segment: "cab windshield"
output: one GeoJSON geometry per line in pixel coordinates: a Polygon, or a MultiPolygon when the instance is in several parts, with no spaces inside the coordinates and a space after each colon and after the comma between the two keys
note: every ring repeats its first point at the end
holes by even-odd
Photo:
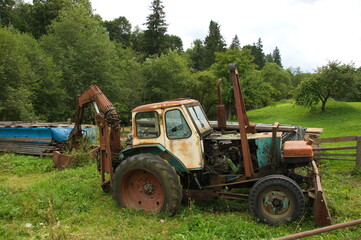
{"type": "Polygon", "coordinates": [[[194,105],[196,106],[192,106],[188,107],[190,114],[194,121],[200,133],[202,134],[211,130],[212,130],[207,118],[204,113],[202,109],[199,105],[194,105]]]}

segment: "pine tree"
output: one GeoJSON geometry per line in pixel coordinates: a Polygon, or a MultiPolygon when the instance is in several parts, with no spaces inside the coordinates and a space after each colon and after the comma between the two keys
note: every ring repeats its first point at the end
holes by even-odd
{"type": "Polygon", "coordinates": [[[144,52],[149,55],[159,55],[164,52],[164,44],[166,40],[165,35],[167,31],[167,25],[165,20],[165,16],[164,7],[160,0],[153,0],[152,4],[150,8],[152,12],[147,18],[147,22],[144,24],[148,27],[144,34],[144,52]]]}
{"type": "Polygon", "coordinates": [[[230,44],[230,49],[236,49],[241,50],[241,47],[239,39],[237,35],[238,34],[236,34],[232,41],[231,46],[230,44]]]}
{"type": "Polygon", "coordinates": [[[204,67],[207,68],[211,66],[215,61],[215,53],[218,52],[223,52],[225,49],[226,44],[225,43],[223,37],[220,32],[220,27],[217,22],[211,21],[209,27],[209,32],[204,42],[205,42],[205,60],[204,67]]]}
{"type": "Polygon", "coordinates": [[[246,45],[241,49],[248,49],[251,51],[251,55],[254,57],[254,63],[258,66],[257,69],[260,70],[265,66],[266,61],[266,57],[264,53],[263,52],[263,46],[261,38],[259,38],[257,43],[253,43],[253,45],[246,45]]]}
{"type": "Polygon", "coordinates": [[[280,52],[278,48],[279,47],[276,47],[273,52],[272,57],[273,57],[273,61],[282,68],[284,67],[282,65],[280,52]]]}
{"type": "Polygon", "coordinates": [[[261,38],[259,38],[257,44],[254,46],[256,46],[254,54],[255,59],[255,63],[259,66],[259,69],[262,69],[265,65],[265,54],[263,52],[263,46],[261,38]]]}

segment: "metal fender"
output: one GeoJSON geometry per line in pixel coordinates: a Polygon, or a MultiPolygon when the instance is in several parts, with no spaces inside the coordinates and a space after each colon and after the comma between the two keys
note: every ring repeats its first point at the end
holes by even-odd
{"type": "Polygon", "coordinates": [[[188,170],[182,162],[175,156],[171,153],[163,146],[159,144],[154,144],[156,145],[140,145],[128,148],[123,150],[123,154],[124,158],[127,158],[131,156],[143,153],[149,153],[160,156],[162,158],[168,161],[168,163],[176,169],[176,171],[184,172],[188,172],[188,170]]]}

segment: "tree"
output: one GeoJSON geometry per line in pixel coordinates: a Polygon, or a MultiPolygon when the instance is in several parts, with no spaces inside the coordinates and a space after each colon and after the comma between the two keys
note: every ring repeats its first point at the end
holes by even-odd
{"type": "Polygon", "coordinates": [[[272,54],[273,62],[280,66],[282,68],[283,68],[282,63],[280,52],[278,48],[279,47],[276,47],[273,52],[272,54]]]}
{"type": "Polygon", "coordinates": [[[32,34],[33,28],[34,19],[33,14],[34,14],[33,5],[24,2],[20,0],[17,0],[10,13],[9,25],[19,30],[20,32],[32,34]]]}
{"type": "Polygon", "coordinates": [[[29,61],[23,53],[22,42],[21,37],[4,28],[0,28],[0,93],[1,91],[0,100],[0,120],[4,121],[7,120],[24,120],[26,119],[31,120],[35,118],[33,106],[30,99],[31,93],[28,88],[28,86],[34,79],[34,74],[32,73],[29,61]]]}
{"type": "Polygon", "coordinates": [[[152,4],[150,8],[152,12],[147,18],[147,22],[144,24],[147,26],[147,30],[144,33],[144,52],[148,55],[155,55],[160,56],[160,54],[164,52],[164,43],[167,41],[165,36],[167,29],[167,25],[165,20],[165,16],[164,7],[160,0],[153,0],[152,4]]]}
{"type": "Polygon", "coordinates": [[[307,107],[316,108],[314,107],[321,101],[321,111],[325,111],[327,101],[332,97],[336,97],[336,98],[354,91],[355,87],[355,76],[356,70],[353,64],[342,64],[338,61],[329,61],[327,65],[317,68],[316,73],[311,75],[301,82],[300,86],[297,90],[296,99],[296,104],[307,107]]]}
{"type": "Polygon", "coordinates": [[[61,73],[58,67],[54,63],[50,56],[47,55],[36,40],[26,33],[23,38],[25,48],[23,53],[29,61],[31,70],[34,74],[34,80],[27,86],[31,92],[30,99],[38,120],[57,121],[61,120],[63,121],[67,119],[65,112],[66,106],[64,101],[65,97],[65,91],[61,85],[61,73]]]}
{"type": "Polygon", "coordinates": [[[170,35],[166,34],[165,37],[165,49],[169,50],[174,51],[182,52],[183,50],[183,43],[180,37],[179,37],[175,35],[170,35]]]}
{"type": "Polygon", "coordinates": [[[264,81],[269,83],[274,89],[272,96],[276,101],[290,97],[290,91],[292,90],[291,83],[291,74],[287,71],[283,70],[280,66],[275,63],[266,63],[266,64],[262,70],[261,70],[264,81]]]}
{"type": "Polygon", "coordinates": [[[60,76],[58,71],[52,61],[42,50],[37,42],[31,36],[2,28],[0,28],[0,62],[0,90],[2,94],[0,96],[0,120],[59,120],[63,109],[63,101],[64,93],[59,85],[60,76]]]}
{"type": "Polygon", "coordinates": [[[131,27],[132,29],[130,22],[124,17],[119,17],[111,21],[104,21],[103,23],[104,27],[108,30],[110,39],[119,43],[125,48],[130,46],[131,44],[130,45],[131,27]]]}
{"type": "Polygon", "coordinates": [[[139,53],[143,53],[144,47],[144,31],[142,31],[138,25],[137,25],[131,33],[130,38],[131,46],[135,51],[139,53]]]}
{"type": "Polygon", "coordinates": [[[236,49],[241,50],[241,47],[240,42],[237,35],[235,35],[235,36],[232,40],[232,42],[230,46],[230,49],[236,49]]]}
{"type": "Polygon", "coordinates": [[[263,46],[261,38],[259,38],[257,43],[253,43],[253,45],[246,45],[242,48],[251,50],[251,53],[254,58],[254,63],[258,66],[257,68],[258,70],[262,69],[265,65],[266,61],[265,55],[263,52],[263,46]]]}
{"type": "Polygon", "coordinates": [[[51,23],[55,19],[58,17],[60,11],[72,5],[76,4],[80,4],[87,8],[89,13],[91,13],[91,8],[90,3],[86,0],[33,0],[33,11],[32,16],[33,14],[32,27],[32,33],[35,38],[38,38],[43,35],[47,33],[47,28],[51,23]]]}
{"type": "Polygon", "coordinates": [[[230,119],[232,115],[232,113],[234,106],[234,99],[232,83],[230,79],[230,73],[228,69],[228,63],[236,63],[237,65],[242,89],[247,100],[246,105],[251,108],[262,105],[260,102],[266,103],[267,102],[273,102],[269,97],[270,94],[267,92],[271,92],[271,87],[266,83],[258,75],[254,84],[249,76],[256,74],[255,72],[256,66],[253,62],[254,59],[249,49],[243,49],[242,51],[236,50],[228,49],[224,52],[216,53],[216,62],[212,65],[211,69],[214,75],[218,78],[222,78],[222,94],[223,102],[226,106],[227,114],[227,118],[230,119]],[[257,95],[263,96],[266,99],[258,100],[252,95],[257,92],[257,95]],[[257,102],[251,102],[254,98],[257,102]]]}
{"type": "Polygon", "coordinates": [[[273,97],[275,90],[271,85],[263,79],[262,72],[257,70],[252,70],[242,77],[241,82],[242,92],[243,92],[246,109],[254,109],[263,107],[274,104],[274,99],[273,97]]]}
{"type": "Polygon", "coordinates": [[[256,47],[256,51],[254,52],[255,62],[259,67],[259,69],[262,69],[264,67],[265,63],[265,54],[263,52],[263,46],[261,38],[259,38],[257,44],[255,45],[256,47]]]}
{"type": "Polygon", "coordinates": [[[74,5],[61,11],[58,20],[53,22],[49,29],[49,33],[41,39],[42,45],[46,51],[50,54],[55,62],[62,72],[62,79],[61,84],[65,87],[68,98],[66,100],[69,114],[72,112],[74,104],[74,98],[88,88],[92,84],[98,85],[109,98],[115,101],[120,98],[118,93],[121,83],[121,77],[119,66],[119,60],[114,43],[110,41],[105,28],[101,26],[100,22],[92,17],[87,8],[80,5],[74,5]]]}
{"type": "Polygon", "coordinates": [[[144,102],[149,103],[154,102],[158,102],[175,98],[187,97],[184,88],[183,83],[189,79],[191,75],[188,59],[182,55],[172,51],[171,51],[158,57],[157,56],[150,58],[146,59],[142,66],[141,70],[145,80],[146,81],[144,91],[144,102]]]}
{"type": "Polygon", "coordinates": [[[11,16],[12,8],[14,7],[15,3],[15,1],[13,0],[1,0],[0,3],[0,26],[9,26],[9,25],[11,21],[11,16]]]}
{"type": "Polygon", "coordinates": [[[354,101],[361,102],[361,67],[360,67],[356,70],[355,74],[355,78],[354,91],[349,95],[347,100],[350,101],[354,101]]]}
{"type": "Polygon", "coordinates": [[[206,37],[204,42],[205,46],[205,50],[204,67],[205,69],[210,67],[215,61],[215,53],[218,52],[223,52],[225,49],[226,44],[225,43],[223,37],[220,32],[220,28],[219,24],[211,20],[209,27],[209,31],[207,36],[206,37]]]}
{"type": "Polygon", "coordinates": [[[200,71],[205,69],[204,66],[205,52],[205,48],[202,41],[203,40],[197,39],[193,41],[193,43],[192,48],[188,49],[187,50],[186,52],[189,57],[190,58],[192,67],[196,70],[200,71]]]}
{"type": "Polygon", "coordinates": [[[117,93],[120,98],[112,99],[112,102],[121,116],[123,121],[131,125],[131,110],[137,106],[144,104],[145,95],[147,90],[146,85],[146,81],[143,76],[141,70],[141,64],[136,60],[141,58],[136,51],[131,48],[124,48],[118,45],[117,49],[117,53],[119,57],[119,63],[118,65],[120,69],[119,75],[121,78],[119,89],[117,93]]]}
{"type": "Polygon", "coordinates": [[[293,89],[296,89],[304,79],[310,75],[312,74],[310,73],[303,73],[300,68],[301,67],[294,68],[291,67],[286,69],[286,70],[291,76],[291,81],[293,89]]]}
{"type": "Polygon", "coordinates": [[[273,57],[271,53],[267,54],[266,53],[265,60],[266,63],[270,63],[274,62],[274,61],[273,57]]]}
{"type": "Polygon", "coordinates": [[[212,108],[217,101],[217,96],[216,79],[217,79],[211,71],[199,71],[192,74],[190,78],[186,79],[183,85],[185,90],[186,96],[198,100],[203,107],[209,118],[212,111],[212,108]]]}

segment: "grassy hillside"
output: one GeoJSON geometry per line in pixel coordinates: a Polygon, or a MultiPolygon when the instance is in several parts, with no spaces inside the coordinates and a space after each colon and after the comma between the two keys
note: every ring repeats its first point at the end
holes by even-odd
{"type": "MultiPolygon", "coordinates": [[[[219,200],[208,202],[184,202],[179,213],[172,217],[165,214],[149,214],[127,209],[121,209],[117,207],[110,194],[103,193],[100,187],[100,179],[95,163],[85,166],[59,172],[53,168],[51,159],[9,154],[1,154],[0,159],[0,239],[269,239],[316,228],[313,223],[310,207],[300,222],[296,222],[286,226],[268,226],[257,222],[249,213],[247,203],[233,200],[219,200]]],[[[324,128],[324,136],[361,135],[360,119],[361,115],[361,103],[341,103],[333,102],[328,105],[327,113],[315,112],[311,113],[302,108],[296,107],[289,103],[282,103],[275,106],[248,112],[251,122],[273,123],[277,120],[281,123],[324,128]]],[[[323,161],[320,168],[324,187],[333,219],[333,224],[361,218],[361,171],[355,170],[355,162],[323,161]]],[[[357,239],[361,234],[361,226],[356,226],[312,237],[311,239],[357,239]]]]}
{"type": "Polygon", "coordinates": [[[326,111],[322,112],[318,109],[311,111],[309,109],[298,106],[286,101],[273,106],[266,107],[261,109],[249,111],[248,113],[249,121],[257,123],[269,123],[280,122],[280,124],[286,124],[295,125],[312,128],[324,128],[324,132],[321,137],[331,137],[351,135],[361,135],[361,102],[341,102],[329,101],[326,106],[326,111]]]}

